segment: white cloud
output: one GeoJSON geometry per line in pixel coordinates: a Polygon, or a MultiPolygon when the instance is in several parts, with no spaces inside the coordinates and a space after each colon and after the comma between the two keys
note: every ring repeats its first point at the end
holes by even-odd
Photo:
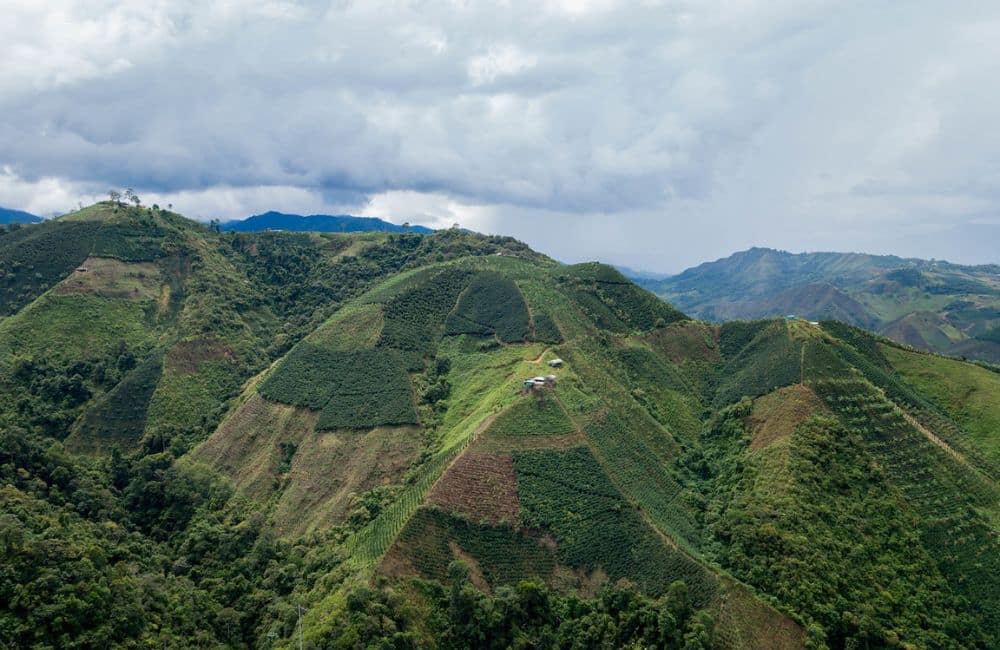
{"type": "Polygon", "coordinates": [[[928,255],[927,231],[974,232],[963,226],[996,218],[1000,188],[1000,87],[995,82],[1000,51],[1000,5],[779,0],[636,2],[557,0],[543,3],[374,0],[365,2],[145,0],[8,0],[0,33],[0,204],[50,214],[124,185],[195,216],[229,218],[270,209],[298,212],[347,211],[448,225],[453,222],[516,235],[565,259],[607,256],[619,262],[671,270],[757,243],[797,249],[853,249],[869,245],[928,255]]]}

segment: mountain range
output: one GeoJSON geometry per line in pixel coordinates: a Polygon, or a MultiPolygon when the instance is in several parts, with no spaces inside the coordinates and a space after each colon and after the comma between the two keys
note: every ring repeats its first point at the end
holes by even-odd
{"type": "Polygon", "coordinates": [[[1000,637],[1000,368],[920,352],[843,322],[779,318],[719,323],[693,319],[602,263],[563,265],[513,239],[450,229],[429,233],[216,232],[171,211],[103,202],[43,223],[0,232],[0,639],[3,647],[476,648],[996,648],[1000,637]]]}
{"type": "Polygon", "coordinates": [[[0,224],[21,223],[37,223],[43,220],[42,218],[24,211],[0,207],[0,224]]]}
{"type": "Polygon", "coordinates": [[[407,224],[399,225],[377,218],[342,215],[314,215],[306,216],[270,211],[252,216],[242,220],[223,222],[220,227],[222,231],[252,232],[270,230],[305,232],[411,232],[425,234],[432,232],[430,228],[419,225],[411,226],[407,224]]]}
{"type": "Polygon", "coordinates": [[[665,279],[632,276],[638,283],[695,317],[716,321],[770,317],[793,314],[812,320],[837,320],[871,330],[918,349],[1000,363],[1000,265],[966,266],[939,261],[853,253],[792,253],[764,248],[753,248],[713,262],[705,263],[665,279]]]}

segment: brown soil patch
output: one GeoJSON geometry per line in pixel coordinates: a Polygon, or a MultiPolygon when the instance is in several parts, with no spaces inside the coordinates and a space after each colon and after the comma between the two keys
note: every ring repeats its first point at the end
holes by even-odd
{"type": "Polygon", "coordinates": [[[281,443],[300,444],[313,430],[319,414],[307,409],[269,402],[250,388],[245,399],[220,425],[207,441],[192,452],[193,457],[214,467],[223,474],[229,477],[240,491],[252,497],[265,499],[274,491],[278,468],[281,458],[281,443]]]}
{"type": "Polygon", "coordinates": [[[303,534],[320,526],[339,523],[350,509],[356,496],[376,486],[397,483],[419,453],[422,438],[417,427],[382,427],[364,432],[314,432],[319,413],[308,409],[269,402],[256,393],[251,385],[244,394],[244,400],[223,422],[210,438],[192,453],[195,460],[208,464],[230,479],[240,492],[257,500],[266,501],[278,494],[273,513],[274,528],[281,534],[303,534]],[[288,444],[295,446],[285,473],[282,466],[287,461],[288,444]]]}
{"type": "Polygon", "coordinates": [[[714,362],[719,360],[718,344],[719,328],[709,324],[691,321],[686,321],[681,323],[673,324],[650,333],[646,339],[654,348],[658,352],[677,365],[693,360],[714,362]]]}
{"type": "Polygon", "coordinates": [[[364,432],[311,433],[304,438],[293,457],[286,485],[274,511],[275,526],[282,534],[304,534],[323,526],[341,523],[349,512],[358,495],[377,486],[397,484],[420,452],[422,438],[419,427],[381,427],[364,432]]]}
{"type": "Polygon", "coordinates": [[[213,340],[200,338],[192,340],[179,342],[166,354],[166,364],[169,370],[178,374],[192,374],[196,373],[201,362],[205,361],[233,359],[233,351],[226,344],[213,340]]]}
{"type": "Polygon", "coordinates": [[[155,263],[128,263],[109,258],[90,257],[53,289],[57,295],[88,294],[111,298],[138,300],[158,298],[162,284],[160,268],[155,263]]]}
{"type": "Polygon", "coordinates": [[[710,612],[716,621],[714,646],[726,650],[801,650],[805,643],[804,630],[790,618],[754,596],[748,588],[728,578],[723,578],[719,595],[710,607],[710,612]]]}
{"type": "Polygon", "coordinates": [[[798,426],[814,415],[829,412],[826,406],[812,390],[802,384],[798,384],[780,389],[759,398],[755,401],[753,411],[748,420],[752,435],[751,449],[761,449],[781,440],[787,440],[798,426]]]}
{"type": "Polygon", "coordinates": [[[472,555],[465,552],[458,544],[453,541],[449,540],[448,545],[454,558],[465,562],[469,569],[469,581],[479,590],[487,594],[491,593],[490,585],[488,583],[477,560],[472,555]]]}
{"type": "Polygon", "coordinates": [[[435,485],[428,496],[428,501],[445,509],[466,514],[473,521],[485,521],[495,525],[503,521],[516,524],[519,512],[516,481],[512,458],[509,454],[486,454],[467,451],[456,460],[435,485]]]}

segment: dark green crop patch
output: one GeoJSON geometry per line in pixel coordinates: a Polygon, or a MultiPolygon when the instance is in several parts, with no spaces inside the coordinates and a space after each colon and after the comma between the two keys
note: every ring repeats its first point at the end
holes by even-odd
{"type": "Polygon", "coordinates": [[[420,353],[420,357],[429,356],[433,351],[435,341],[449,313],[454,307],[459,295],[468,283],[469,272],[449,268],[430,277],[422,278],[422,282],[404,292],[394,296],[386,303],[384,310],[385,323],[378,345],[384,348],[393,348],[404,351],[420,353]]]}
{"type": "Polygon", "coordinates": [[[519,290],[513,281],[493,272],[484,272],[476,275],[460,298],[454,312],[449,315],[446,325],[446,334],[452,335],[463,334],[477,334],[482,335],[495,333],[502,341],[517,342],[527,340],[529,332],[529,316],[527,307],[519,290]]]}
{"type": "Polygon", "coordinates": [[[398,351],[387,349],[352,351],[332,351],[307,343],[300,343],[261,384],[259,392],[269,400],[321,410],[317,429],[358,428],[417,423],[417,417],[412,402],[409,380],[402,355],[398,351]]]}
{"type": "Polygon", "coordinates": [[[533,450],[514,453],[513,457],[521,508],[521,522],[523,526],[551,531],[557,542],[557,557],[562,564],[590,570],[602,568],[613,582],[624,578],[633,581],[648,593],[661,594],[674,580],[684,580],[691,588],[692,599],[700,606],[706,605],[714,590],[700,567],[681,553],[668,547],[642,518],[637,509],[625,500],[609,480],[589,450],[583,447],[564,450],[533,450]]]}

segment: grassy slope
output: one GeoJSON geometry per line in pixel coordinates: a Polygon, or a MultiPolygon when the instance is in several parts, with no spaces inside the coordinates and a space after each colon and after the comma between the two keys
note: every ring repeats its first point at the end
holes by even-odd
{"type": "Polygon", "coordinates": [[[970,441],[983,453],[995,462],[1000,463],[1000,380],[1000,374],[963,362],[933,355],[909,351],[892,346],[882,345],[881,349],[892,365],[906,381],[931,399],[970,434],[970,441]]]}

